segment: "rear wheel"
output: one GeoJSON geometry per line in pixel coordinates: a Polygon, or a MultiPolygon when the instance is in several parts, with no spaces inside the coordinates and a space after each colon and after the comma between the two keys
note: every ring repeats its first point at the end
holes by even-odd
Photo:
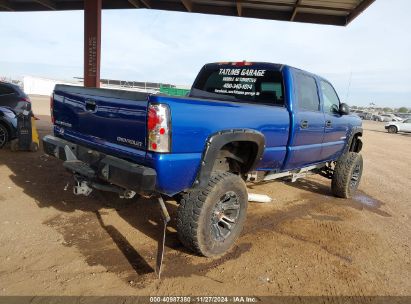
{"type": "Polygon", "coordinates": [[[4,125],[0,124],[0,148],[3,148],[6,143],[8,142],[9,138],[9,133],[7,129],[4,125]]]}
{"type": "Polygon", "coordinates": [[[179,237],[182,243],[189,249],[200,255],[209,257],[221,255],[228,251],[240,235],[246,217],[246,213],[248,202],[248,198],[246,186],[243,180],[237,175],[227,172],[213,172],[206,188],[193,190],[188,193],[184,194],[180,202],[177,219],[177,229],[179,237]]]}
{"type": "Polygon", "coordinates": [[[397,127],[395,126],[389,126],[388,128],[388,132],[391,133],[397,133],[398,131],[397,127]]]}
{"type": "Polygon", "coordinates": [[[334,169],[332,180],[332,191],[335,196],[343,198],[350,198],[354,194],[358,187],[361,179],[363,168],[363,159],[361,154],[353,152],[348,152],[339,159],[334,169]]]}

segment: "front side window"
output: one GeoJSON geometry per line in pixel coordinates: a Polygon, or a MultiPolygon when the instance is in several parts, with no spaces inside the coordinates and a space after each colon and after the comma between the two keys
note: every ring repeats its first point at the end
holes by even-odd
{"type": "Polygon", "coordinates": [[[324,106],[324,112],[329,113],[338,113],[339,108],[340,104],[339,98],[334,89],[328,82],[321,80],[321,88],[324,106]]]}
{"type": "Polygon", "coordinates": [[[295,78],[296,82],[297,103],[299,109],[311,111],[320,111],[320,102],[316,82],[314,78],[308,75],[301,73],[297,73],[295,78]]]}
{"type": "Polygon", "coordinates": [[[408,119],[403,122],[405,123],[410,123],[411,125],[411,119],[408,119]]]}

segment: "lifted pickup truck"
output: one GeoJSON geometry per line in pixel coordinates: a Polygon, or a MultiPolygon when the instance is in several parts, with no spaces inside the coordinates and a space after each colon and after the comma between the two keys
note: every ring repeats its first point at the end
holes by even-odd
{"type": "Polygon", "coordinates": [[[73,173],[77,182],[73,193],[87,195],[94,189],[118,192],[122,197],[131,197],[137,194],[155,194],[178,198],[177,230],[181,242],[192,251],[205,256],[215,256],[225,253],[239,236],[245,219],[248,201],[246,181],[256,182],[288,177],[294,180],[308,173],[318,173],[332,180],[331,187],[336,197],[349,198],[358,187],[362,175],[363,161],[359,153],[362,147],[362,122],[357,116],[349,115],[348,105],[341,103],[333,87],[326,79],[286,65],[267,63],[233,62],[207,64],[200,71],[187,98],[145,94],[137,92],[56,85],[51,101],[52,119],[54,123],[54,136],[45,136],[43,140],[45,152],[64,161],[64,166],[73,173]]]}

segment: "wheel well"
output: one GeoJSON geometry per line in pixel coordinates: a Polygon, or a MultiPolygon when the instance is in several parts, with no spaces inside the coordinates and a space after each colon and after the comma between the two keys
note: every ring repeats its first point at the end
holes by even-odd
{"type": "Polygon", "coordinates": [[[250,170],[254,163],[257,156],[258,150],[258,144],[254,142],[250,141],[236,141],[225,144],[219,151],[215,160],[214,165],[212,170],[225,171],[230,172],[241,175],[245,174],[250,170]]]}
{"type": "Polygon", "coordinates": [[[362,133],[356,133],[353,137],[353,139],[352,139],[349,151],[352,152],[357,152],[357,153],[361,151],[362,150],[362,146],[363,144],[361,139],[360,138],[362,135],[362,133]]]}

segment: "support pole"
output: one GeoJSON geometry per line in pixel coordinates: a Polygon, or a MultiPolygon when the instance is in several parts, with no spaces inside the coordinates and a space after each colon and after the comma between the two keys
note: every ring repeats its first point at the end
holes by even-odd
{"type": "Polygon", "coordinates": [[[85,0],[84,3],[84,87],[100,87],[100,66],[101,56],[100,58],[101,50],[101,18],[102,0],[85,0]]]}

